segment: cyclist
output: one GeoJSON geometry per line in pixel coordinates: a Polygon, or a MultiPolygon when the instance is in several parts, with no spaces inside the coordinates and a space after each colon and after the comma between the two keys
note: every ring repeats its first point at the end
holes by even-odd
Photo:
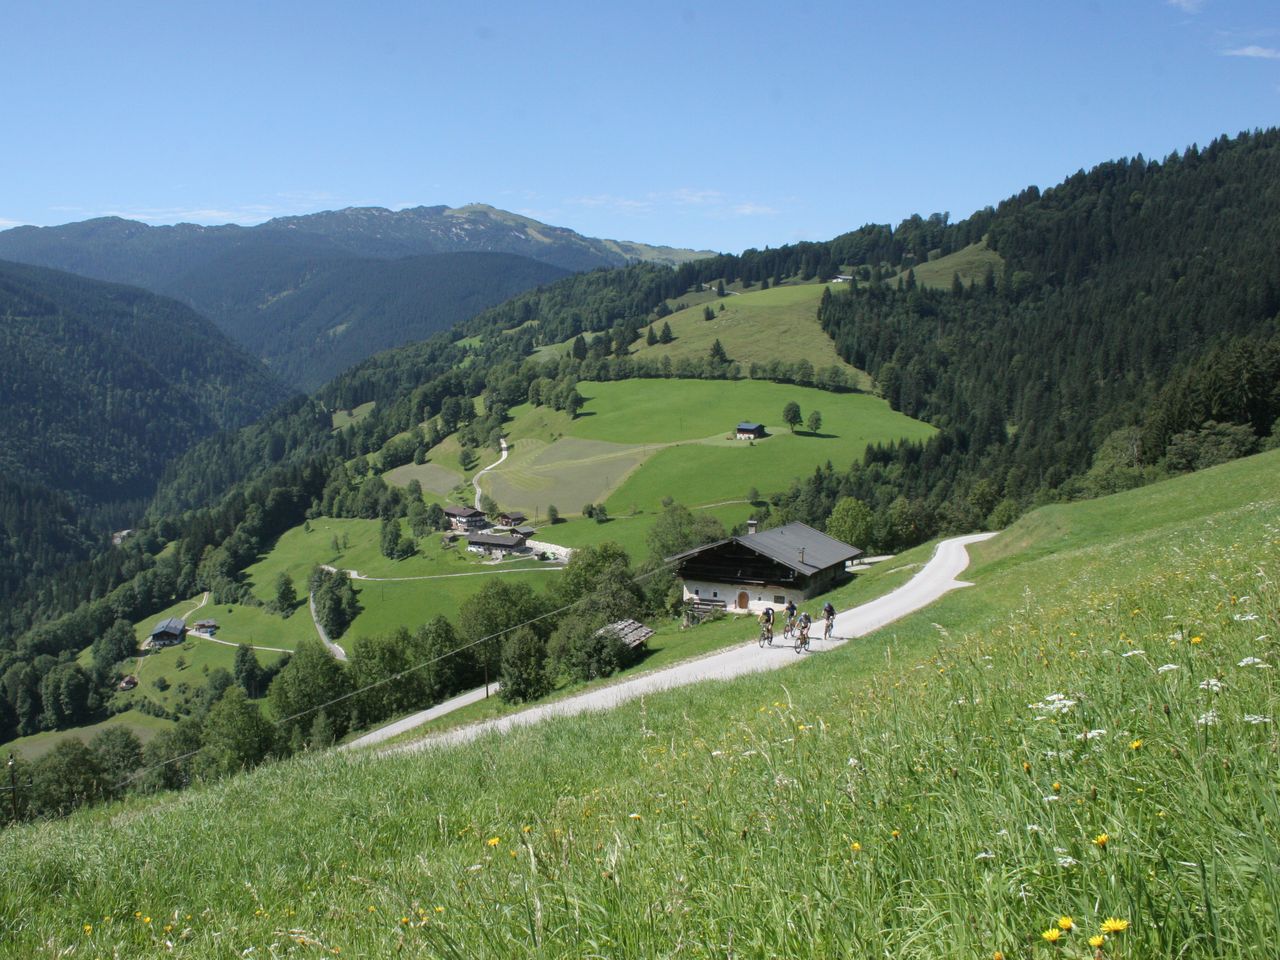
{"type": "Polygon", "coordinates": [[[784,632],[784,636],[790,636],[795,624],[797,615],[797,608],[793,599],[788,599],[785,609],[786,617],[786,624],[784,632]]]}
{"type": "Polygon", "coordinates": [[[761,625],[761,646],[767,643],[771,645],[773,638],[774,612],[771,607],[766,607],[759,617],[759,621],[761,625]]]}
{"type": "Polygon", "coordinates": [[[823,617],[825,621],[824,635],[824,639],[830,639],[833,629],[836,612],[834,607],[830,601],[824,604],[822,611],[823,617]]]}
{"type": "Polygon", "coordinates": [[[809,631],[812,621],[811,617],[806,611],[799,614],[797,625],[798,631],[798,636],[796,644],[797,652],[801,649],[808,649],[809,645],[809,631]]]}

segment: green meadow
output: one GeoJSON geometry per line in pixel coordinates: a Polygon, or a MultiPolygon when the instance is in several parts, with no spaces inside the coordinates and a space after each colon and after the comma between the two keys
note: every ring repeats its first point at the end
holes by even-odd
{"type": "MultiPolygon", "coordinates": [[[[958,274],[963,284],[975,283],[980,284],[984,281],[987,270],[991,269],[999,283],[1004,267],[1004,261],[996,251],[990,249],[984,240],[970,245],[945,256],[912,267],[917,284],[926,287],[938,289],[950,289],[954,276],[958,274]]],[[[905,277],[905,270],[901,275],[894,275],[887,280],[895,285],[899,276],[905,277]]]]}
{"type": "Polygon", "coordinates": [[[846,363],[837,353],[834,343],[817,323],[817,312],[822,293],[830,284],[789,284],[764,290],[754,288],[741,293],[701,300],[653,323],[658,331],[664,323],[669,323],[675,338],[671,343],[648,346],[643,336],[631,346],[637,357],[705,358],[718,338],[730,359],[743,365],[744,371],[753,362],[782,361],[792,363],[807,359],[816,369],[835,365],[844,370],[861,389],[871,389],[871,377],[846,363]],[[709,321],[704,319],[704,310],[709,304],[715,317],[709,321]]]}
{"type": "Polygon", "coordinates": [[[1051,545],[1041,544],[1035,512],[986,545],[965,577],[975,584],[877,633],[774,673],[657,694],[606,713],[560,720],[425,753],[308,755],[173,797],[135,798],[58,822],[19,826],[0,835],[0,936],[9,955],[222,957],[296,955],[488,957],[653,956],[976,958],[1124,957],[1258,958],[1272,955],[1280,908],[1275,764],[1280,618],[1280,453],[1273,452],[1107,500],[1056,507],[1051,545]]]}
{"type": "Polygon", "coordinates": [[[934,428],[892,411],[884,400],[865,394],[829,392],[763,381],[631,380],[578,385],[586,401],[577,419],[526,405],[514,408],[509,436],[513,451],[506,462],[480,479],[481,486],[501,505],[544,516],[552,503],[566,516],[578,512],[585,502],[604,502],[612,515],[656,510],[667,495],[692,506],[744,498],[751,487],[767,495],[828,461],[842,466],[862,457],[868,443],[898,439],[926,440],[934,428]],[[816,435],[802,429],[792,434],[780,419],[784,405],[797,401],[805,417],[814,408],[822,413],[823,425],[816,435]],[[755,443],[728,439],[741,419],[766,423],[771,436],[755,443]]]}

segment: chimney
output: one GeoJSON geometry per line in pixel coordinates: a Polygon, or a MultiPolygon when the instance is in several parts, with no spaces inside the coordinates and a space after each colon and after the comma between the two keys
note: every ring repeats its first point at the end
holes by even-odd
{"type": "Polygon", "coordinates": [[[805,548],[801,547],[799,550],[799,561],[802,565],[805,561],[805,548]]]}
{"type": "Polygon", "coordinates": [[[747,535],[754,535],[757,531],[757,520],[753,518],[747,521],[747,535]]]}

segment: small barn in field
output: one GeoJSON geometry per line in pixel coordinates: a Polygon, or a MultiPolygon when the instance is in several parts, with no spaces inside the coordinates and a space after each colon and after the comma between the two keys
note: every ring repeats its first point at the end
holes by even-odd
{"type": "Polygon", "coordinates": [[[174,645],[183,642],[187,633],[187,627],[184,620],[180,618],[174,617],[162,621],[153,629],[144,645],[146,648],[155,649],[174,645]]]}
{"type": "Polygon", "coordinates": [[[720,609],[736,613],[758,613],[767,607],[780,608],[790,601],[798,603],[829,589],[845,576],[845,563],[863,553],[861,549],[835,539],[802,523],[796,522],[772,529],[729,538],[694,549],[667,559],[677,564],[677,574],[682,578],[684,600],[698,607],[720,609]]]}
{"type": "Polygon", "coordinates": [[[737,425],[735,435],[737,439],[744,440],[762,439],[768,435],[763,424],[753,422],[743,421],[737,425]]]}

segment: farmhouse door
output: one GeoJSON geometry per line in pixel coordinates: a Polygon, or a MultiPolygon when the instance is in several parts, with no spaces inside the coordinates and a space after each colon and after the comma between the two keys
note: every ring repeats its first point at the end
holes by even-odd
{"type": "Polygon", "coordinates": [[[749,594],[745,591],[739,592],[737,604],[739,609],[746,610],[749,606],[749,594]]]}

